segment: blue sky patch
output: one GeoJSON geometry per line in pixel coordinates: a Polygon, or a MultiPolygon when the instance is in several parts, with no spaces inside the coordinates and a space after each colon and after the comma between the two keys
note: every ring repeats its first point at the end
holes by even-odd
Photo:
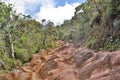
{"type": "Polygon", "coordinates": [[[66,3],[71,4],[78,2],[81,3],[81,2],[85,2],[85,0],[56,0],[56,7],[60,6],[64,6],[66,3]]]}

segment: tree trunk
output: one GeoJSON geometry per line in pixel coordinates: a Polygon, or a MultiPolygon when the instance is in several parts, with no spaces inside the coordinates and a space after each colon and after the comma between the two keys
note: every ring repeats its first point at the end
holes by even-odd
{"type": "Polygon", "coordinates": [[[6,21],[8,26],[7,25],[6,34],[6,40],[5,38],[6,45],[9,45],[5,47],[8,47],[9,50],[7,51],[12,58],[15,58],[14,51],[14,47],[12,39],[12,36],[10,28],[10,23],[6,21]],[[9,51],[11,52],[8,52],[9,51]]]}
{"type": "Polygon", "coordinates": [[[43,34],[44,32],[43,43],[44,49],[46,49],[46,35],[47,37],[46,32],[44,29],[44,31],[43,34]]]}
{"type": "Polygon", "coordinates": [[[15,58],[14,51],[14,46],[12,42],[11,45],[11,54],[12,58],[15,58]]]}

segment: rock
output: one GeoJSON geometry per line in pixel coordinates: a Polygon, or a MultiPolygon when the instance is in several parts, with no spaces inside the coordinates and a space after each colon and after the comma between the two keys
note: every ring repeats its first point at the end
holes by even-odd
{"type": "Polygon", "coordinates": [[[9,80],[120,80],[120,51],[108,52],[99,52],[95,53],[94,51],[87,49],[76,47],[71,43],[67,43],[58,48],[49,50],[41,52],[37,54],[34,54],[31,59],[31,62],[19,69],[14,71],[13,73],[9,73],[1,74],[0,76],[0,80],[4,80],[2,79],[9,80]]]}

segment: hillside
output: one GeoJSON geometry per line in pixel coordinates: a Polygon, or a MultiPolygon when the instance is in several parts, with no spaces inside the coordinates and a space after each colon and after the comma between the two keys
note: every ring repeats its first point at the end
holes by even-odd
{"type": "Polygon", "coordinates": [[[49,51],[44,51],[33,55],[31,61],[21,68],[16,70],[15,69],[13,73],[6,73],[0,76],[0,80],[119,80],[120,78],[120,57],[120,51],[110,52],[99,52],[95,53],[94,51],[87,49],[76,47],[73,44],[69,43],[63,43],[61,47],[53,49],[47,50],[49,51]]]}
{"type": "Polygon", "coordinates": [[[120,32],[119,34],[120,26],[120,0],[88,0],[84,3],[83,3],[75,8],[75,13],[71,20],[66,20],[62,26],[63,27],[67,27],[69,28],[67,32],[68,33],[69,33],[67,37],[65,37],[65,40],[68,41],[72,41],[74,43],[79,44],[87,48],[94,49],[95,51],[106,50],[112,51],[119,50],[120,46],[120,36],[119,38],[120,32]]]}
{"type": "Polygon", "coordinates": [[[79,5],[75,9],[74,16],[69,20],[65,20],[63,24],[55,25],[51,20],[42,19],[40,23],[29,15],[25,15],[21,13],[18,13],[13,9],[14,5],[5,3],[0,0],[0,80],[120,80],[120,43],[120,0],[87,0],[79,5]]]}

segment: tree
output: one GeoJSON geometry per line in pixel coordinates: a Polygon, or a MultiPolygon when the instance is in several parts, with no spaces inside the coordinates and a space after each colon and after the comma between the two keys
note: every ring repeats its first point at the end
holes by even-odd
{"type": "Polygon", "coordinates": [[[10,3],[7,7],[4,3],[0,2],[2,4],[1,9],[1,17],[3,20],[1,29],[3,30],[1,34],[4,34],[4,38],[3,38],[5,42],[6,50],[10,57],[11,56],[13,59],[14,57],[14,47],[12,39],[12,32],[15,26],[15,24],[13,25],[10,23],[13,21],[12,8],[10,3]]]}

